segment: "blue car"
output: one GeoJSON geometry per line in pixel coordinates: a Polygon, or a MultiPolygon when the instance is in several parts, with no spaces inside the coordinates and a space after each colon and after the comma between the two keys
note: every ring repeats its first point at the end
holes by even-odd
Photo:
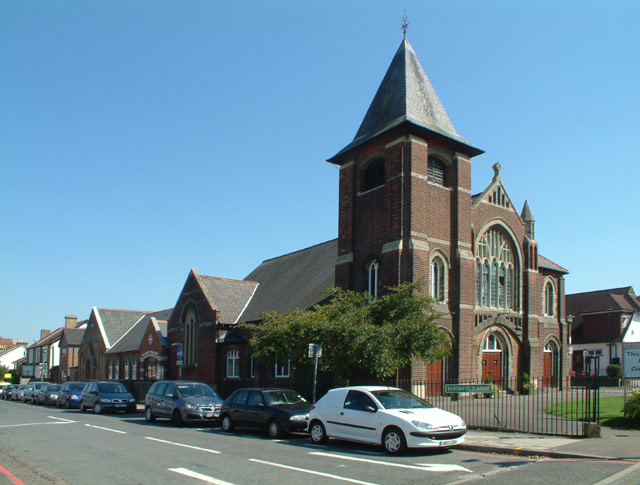
{"type": "Polygon", "coordinates": [[[84,388],[85,384],[84,382],[74,381],[70,381],[63,384],[59,391],[57,405],[59,407],[66,407],[67,409],[80,407],[82,389],[84,388]]]}

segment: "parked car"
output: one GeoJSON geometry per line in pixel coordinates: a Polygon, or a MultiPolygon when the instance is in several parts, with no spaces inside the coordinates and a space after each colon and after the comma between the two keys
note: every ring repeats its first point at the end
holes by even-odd
{"type": "Polygon", "coordinates": [[[94,413],[99,414],[103,412],[114,411],[123,411],[127,413],[132,413],[136,411],[136,402],[133,396],[122,383],[115,381],[94,381],[86,384],[81,393],[80,411],[85,411],[89,409],[93,409],[94,413]]]}
{"type": "Polygon", "coordinates": [[[4,400],[8,400],[11,393],[15,387],[18,387],[15,385],[2,385],[4,386],[0,386],[0,398],[4,400]]]}
{"type": "Polygon", "coordinates": [[[21,401],[25,402],[24,401],[24,393],[26,386],[27,385],[21,385],[16,388],[12,394],[12,400],[21,401]]]}
{"type": "Polygon", "coordinates": [[[308,422],[308,413],[311,406],[306,400],[295,391],[288,389],[266,389],[251,388],[247,389],[237,389],[223,402],[221,410],[221,426],[224,431],[230,432],[237,425],[266,428],[270,437],[277,438],[288,432],[305,430],[308,422]]]}
{"type": "Polygon", "coordinates": [[[58,392],[60,388],[60,385],[54,384],[47,384],[49,385],[42,386],[37,395],[37,404],[43,404],[47,406],[56,404],[58,399],[58,392]]]}
{"type": "Polygon", "coordinates": [[[35,381],[30,381],[26,386],[24,390],[23,401],[28,402],[34,404],[37,402],[37,395],[41,388],[46,385],[50,384],[49,382],[35,381]]]}
{"type": "Polygon", "coordinates": [[[331,390],[320,399],[309,411],[309,430],[311,439],[315,444],[325,443],[329,437],[374,444],[381,444],[388,454],[399,454],[405,452],[407,448],[436,447],[451,447],[462,443],[467,430],[465,423],[459,416],[432,406],[427,402],[405,390],[390,387],[372,386],[338,388],[331,390]]]}
{"type": "Polygon", "coordinates": [[[152,385],[145,398],[145,418],[147,422],[152,422],[157,418],[167,418],[172,420],[177,427],[186,422],[199,421],[210,422],[219,420],[221,406],[223,401],[215,391],[207,384],[198,382],[176,381],[158,381],[152,385]]]}
{"type": "Polygon", "coordinates": [[[84,388],[85,384],[84,382],[76,381],[70,381],[63,384],[59,390],[57,406],[60,407],[65,407],[68,409],[78,407],[80,407],[82,389],[84,388]]]}

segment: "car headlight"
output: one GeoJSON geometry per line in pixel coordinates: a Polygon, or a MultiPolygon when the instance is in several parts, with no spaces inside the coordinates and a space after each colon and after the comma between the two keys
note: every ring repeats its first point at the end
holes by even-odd
{"type": "Polygon", "coordinates": [[[411,423],[417,428],[425,430],[430,430],[437,429],[437,426],[434,426],[428,423],[419,421],[412,421],[411,423]]]}
{"type": "Polygon", "coordinates": [[[100,402],[105,403],[111,403],[112,401],[111,399],[103,398],[102,399],[101,397],[100,402]]]}
{"type": "Polygon", "coordinates": [[[134,398],[131,398],[127,401],[130,403],[134,403],[136,402],[134,398]]]}
{"type": "Polygon", "coordinates": [[[309,415],[307,414],[303,414],[305,415],[299,414],[301,415],[294,415],[290,416],[289,420],[292,421],[300,422],[301,421],[305,421],[309,419],[309,415]]]}
{"type": "Polygon", "coordinates": [[[74,399],[79,399],[79,396],[74,394],[70,396],[70,399],[76,400],[74,399]]]}
{"type": "Polygon", "coordinates": [[[185,403],[185,408],[190,410],[194,410],[197,409],[197,406],[190,403],[185,403]]]}

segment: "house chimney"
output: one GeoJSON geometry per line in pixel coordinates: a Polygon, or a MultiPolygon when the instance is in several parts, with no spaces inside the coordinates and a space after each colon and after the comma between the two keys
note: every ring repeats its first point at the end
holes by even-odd
{"type": "Polygon", "coordinates": [[[42,339],[49,335],[51,332],[51,331],[46,329],[42,329],[40,339],[42,339]]]}
{"type": "Polygon", "coordinates": [[[70,314],[65,316],[65,328],[75,328],[77,325],[78,316],[70,314]]]}

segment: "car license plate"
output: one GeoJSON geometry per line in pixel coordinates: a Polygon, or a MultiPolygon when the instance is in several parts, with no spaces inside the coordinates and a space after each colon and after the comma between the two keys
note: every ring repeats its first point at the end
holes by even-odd
{"type": "Polygon", "coordinates": [[[457,444],[457,440],[447,440],[445,441],[441,441],[439,445],[440,446],[452,446],[457,444]]]}
{"type": "Polygon", "coordinates": [[[115,404],[115,407],[126,407],[126,404],[115,404]]]}

